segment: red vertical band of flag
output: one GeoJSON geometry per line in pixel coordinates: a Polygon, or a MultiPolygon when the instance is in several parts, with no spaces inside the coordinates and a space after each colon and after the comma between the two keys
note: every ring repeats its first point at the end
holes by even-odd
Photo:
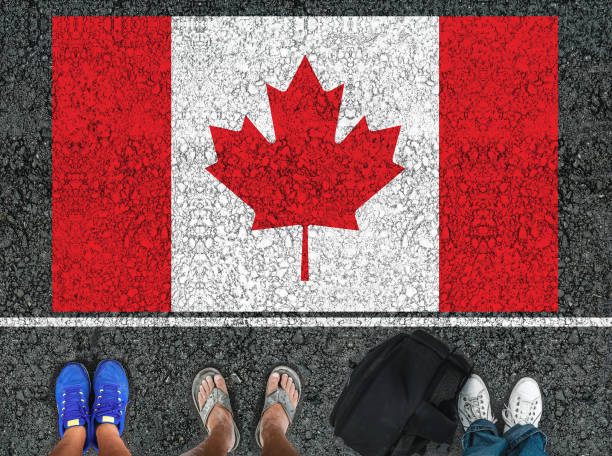
{"type": "Polygon", "coordinates": [[[440,18],[440,128],[440,272],[440,311],[556,311],[558,298],[558,204],[557,191],[558,169],[558,46],[557,17],[466,17],[462,18],[440,18]]]}
{"type": "Polygon", "coordinates": [[[52,25],[52,118],[53,122],[52,145],[52,254],[53,311],[170,311],[171,260],[170,228],[171,206],[170,192],[171,186],[171,20],[167,17],[54,17],[52,25]]]}

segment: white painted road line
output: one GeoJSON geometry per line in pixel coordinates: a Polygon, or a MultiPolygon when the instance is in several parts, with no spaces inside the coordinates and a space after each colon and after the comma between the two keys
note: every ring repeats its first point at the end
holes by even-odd
{"type": "Polygon", "coordinates": [[[141,317],[14,317],[0,318],[0,327],[12,328],[49,327],[108,327],[143,328],[152,327],[156,328],[173,327],[467,327],[528,328],[555,328],[574,327],[587,328],[592,327],[607,328],[612,327],[612,317],[599,318],[595,317],[353,317],[315,317],[301,316],[279,317],[141,317]]]}

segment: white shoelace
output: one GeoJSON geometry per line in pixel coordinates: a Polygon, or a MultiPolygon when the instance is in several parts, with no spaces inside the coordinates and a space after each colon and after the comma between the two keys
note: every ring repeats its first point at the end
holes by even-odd
{"type": "Polygon", "coordinates": [[[494,424],[497,420],[488,413],[488,409],[484,402],[483,395],[479,394],[478,396],[468,398],[464,398],[464,405],[465,415],[469,422],[472,422],[478,419],[485,419],[493,422],[494,424]]]}
{"type": "Polygon", "coordinates": [[[537,407],[538,399],[531,401],[522,400],[518,396],[515,404],[506,405],[502,413],[505,422],[510,428],[517,424],[522,425],[535,423],[538,417],[537,413],[537,407]]]}

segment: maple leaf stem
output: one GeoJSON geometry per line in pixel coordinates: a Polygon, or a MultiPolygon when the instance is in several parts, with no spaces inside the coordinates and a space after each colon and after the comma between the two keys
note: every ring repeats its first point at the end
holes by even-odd
{"type": "Polygon", "coordinates": [[[308,225],[303,226],[302,244],[302,248],[301,271],[301,281],[308,281],[309,279],[308,251],[308,225]]]}

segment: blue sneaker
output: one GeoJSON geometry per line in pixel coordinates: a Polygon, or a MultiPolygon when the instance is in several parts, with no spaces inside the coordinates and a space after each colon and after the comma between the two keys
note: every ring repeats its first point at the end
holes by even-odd
{"type": "Polygon", "coordinates": [[[119,431],[120,436],[123,431],[125,422],[126,410],[129,397],[129,392],[128,379],[125,371],[121,364],[114,360],[105,360],[98,365],[95,372],[93,380],[93,386],[94,400],[91,415],[90,438],[95,450],[98,451],[96,432],[96,428],[99,424],[108,423],[116,425],[119,431]]]}
{"type": "MultiPolygon", "coordinates": [[[[69,428],[77,426],[84,426],[87,431],[90,426],[90,421],[89,396],[91,387],[88,373],[86,369],[82,364],[76,363],[68,363],[61,371],[56,381],[55,390],[56,405],[57,405],[59,417],[59,428],[60,438],[64,436],[65,431],[69,428]]],[[[86,438],[83,453],[87,451],[90,445],[89,438],[86,438]]]]}

